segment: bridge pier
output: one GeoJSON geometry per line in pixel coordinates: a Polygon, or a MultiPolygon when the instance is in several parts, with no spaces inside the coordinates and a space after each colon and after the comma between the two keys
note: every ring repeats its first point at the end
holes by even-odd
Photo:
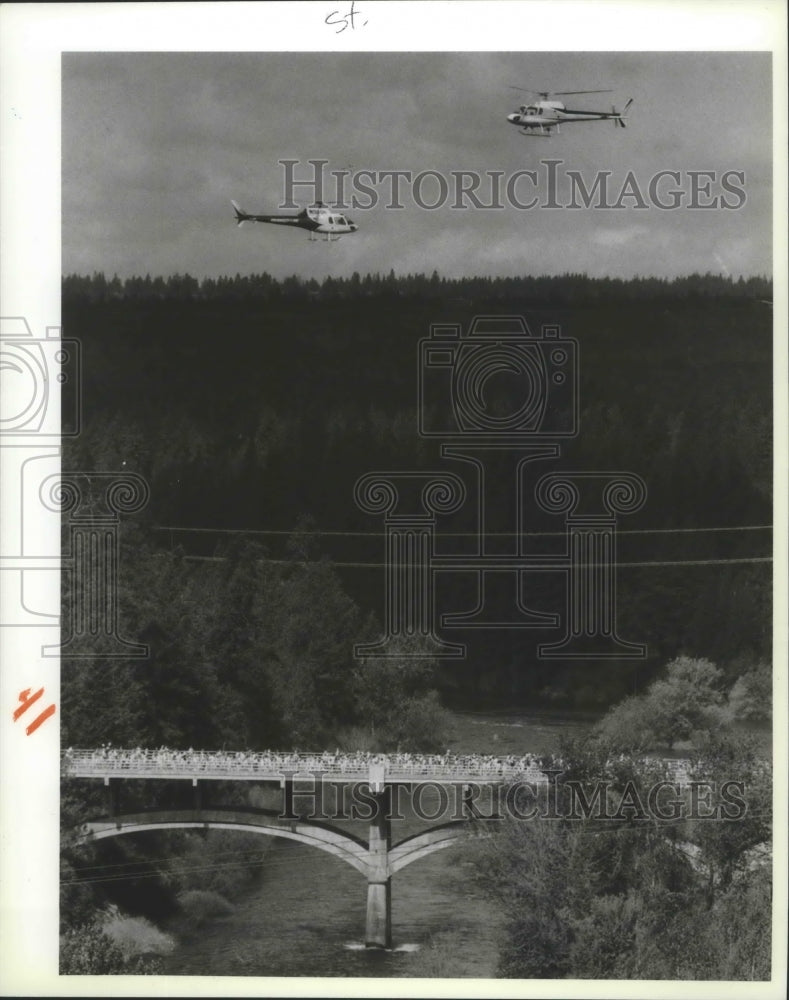
{"type": "Polygon", "coordinates": [[[202,786],[199,783],[198,778],[192,778],[192,803],[194,811],[200,811],[203,806],[202,786]]]}
{"type": "Polygon", "coordinates": [[[107,796],[108,814],[113,817],[119,814],[121,811],[119,803],[119,782],[108,777],[104,777],[104,784],[107,791],[107,796]]]}
{"type": "Polygon", "coordinates": [[[375,804],[375,812],[371,820],[369,832],[365,943],[366,947],[391,948],[392,943],[391,926],[391,878],[389,858],[391,843],[391,787],[375,780],[375,776],[371,774],[371,789],[375,804]]]}
{"type": "Polygon", "coordinates": [[[368,878],[365,942],[366,947],[371,948],[375,947],[389,949],[392,943],[391,932],[391,877],[382,882],[373,882],[368,878]]]}

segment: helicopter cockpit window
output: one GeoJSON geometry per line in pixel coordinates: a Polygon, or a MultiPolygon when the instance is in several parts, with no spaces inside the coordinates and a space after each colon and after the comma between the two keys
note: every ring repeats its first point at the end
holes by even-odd
{"type": "Polygon", "coordinates": [[[338,216],[336,220],[338,224],[343,225],[347,225],[347,223],[346,219],[342,216],[338,216]]]}

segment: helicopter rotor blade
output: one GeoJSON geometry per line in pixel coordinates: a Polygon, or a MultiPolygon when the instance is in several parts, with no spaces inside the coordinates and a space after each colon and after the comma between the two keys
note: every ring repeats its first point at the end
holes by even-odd
{"type": "Polygon", "coordinates": [[[527,88],[510,85],[510,89],[513,89],[528,93],[535,94],[544,99],[554,96],[566,96],[586,94],[609,93],[614,91],[611,89],[586,90],[578,91],[569,91],[557,92],[527,88]]]}

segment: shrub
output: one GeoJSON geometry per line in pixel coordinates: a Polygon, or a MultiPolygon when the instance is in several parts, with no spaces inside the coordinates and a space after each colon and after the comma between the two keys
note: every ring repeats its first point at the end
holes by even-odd
{"type": "Polygon", "coordinates": [[[759,664],[758,666],[739,677],[734,684],[729,694],[727,707],[729,716],[732,721],[769,721],[772,716],[772,670],[769,664],[759,664]]]}
{"type": "Polygon", "coordinates": [[[162,956],[170,954],[175,949],[175,942],[172,937],[162,932],[144,917],[125,917],[116,911],[109,918],[102,927],[102,931],[119,949],[125,960],[144,955],[155,955],[162,956]]]}
{"type": "Polygon", "coordinates": [[[234,907],[221,895],[217,892],[202,890],[190,890],[181,893],[178,897],[178,902],[184,914],[193,926],[198,927],[210,920],[217,917],[226,916],[233,912],[234,907]]]}
{"type": "Polygon", "coordinates": [[[123,951],[97,923],[83,925],[67,930],[60,938],[59,971],[61,975],[106,975],[119,974],[130,975],[159,973],[158,960],[125,955],[123,951]]]}
{"type": "Polygon", "coordinates": [[[661,747],[672,747],[679,742],[691,741],[696,742],[720,728],[726,721],[722,692],[718,689],[723,674],[714,664],[704,659],[681,656],[668,663],[664,676],[654,681],[644,694],[627,698],[613,707],[597,725],[595,731],[599,740],[613,752],[645,752],[661,747]]]}

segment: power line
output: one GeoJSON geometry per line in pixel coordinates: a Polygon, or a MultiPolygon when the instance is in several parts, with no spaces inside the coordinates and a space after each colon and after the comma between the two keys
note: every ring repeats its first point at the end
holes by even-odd
{"type": "MultiPolygon", "coordinates": [[[[152,862],[143,860],[130,860],[124,862],[74,866],[75,870],[80,872],[101,871],[109,871],[113,869],[126,869],[152,862]]],[[[227,856],[238,859],[236,863],[242,863],[247,856],[257,858],[261,852],[266,850],[266,845],[264,844],[259,847],[246,850],[233,849],[225,851],[213,852],[212,856],[215,861],[227,856]]],[[[156,863],[162,864],[183,862],[187,860],[187,854],[155,858],[156,863]]],[[[73,850],[95,845],[86,843],[66,844],[64,849],[73,850]]],[[[196,833],[200,831],[186,829],[187,833],[196,833]]]]}
{"type": "MultiPolygon", "coordinates": [[[[694,560],[676,560],[629,562],[615,562],[616,568],[647,567],[660,567],[706,565],[744,564],[772,562],[772,556],[757,556],[753,557],[694,560]]],[[[338,568],[372,569],[391,568],[411,568],[409,564],[404,564],[381,562],[362,562],[340,561],[325,559],[326,565],[338,568]]],[[[323,560],[302,560],[261,557],[254,561],[261,563],[296,566],[320,565],[323,560]]],[[[185,561],[227,562],[229,557],[217,556],[183,555],[185,561]]],[[[546,568],[535,563],[531,565],[513,566],[512,569],[524,572],[546,568]]],[[[468,564],[459,564],[454,568],[458,571],[475,570],[470,561],[475,557],[470,555],[468,564]]],[[[585,568],[607,568],[609,564],[601,563],[584,563],[585,568]]],[[[547,568],[558,570],[568,568],[562,565],[552,564],[547,568]]],[[[440,566],[440,570],[444,571],[453,567],[440,566]]]]}
{"type": "MultiPolygon", "coordinates": [[[[182,868],[176,866],[178,862],[187,860],[186,856],[173,856],[162,858],[141,859],[135,862],[128,862],[128,865],[165,865],[174,862],[174,866],[145,872],[118,873],[105,876],[92,875],[86,878],[69,878],[60,880],[60,885],[90,884],[104,882],[132,881],[145,878],[168,877],[179,877],[191,874],[223,870],[241,867],[266,867],[270,869],[292,868],[291,858],[277,856],[271,849],[275,846],[270,840],[281,841],[286,838],[274,834],[267,837],[268,843],[250,852],[256,860],[241,858],[237,861],[182,868]]],[[[94,869],[118,867],[114,865],[98,866],[74,867],[75,874],[94,869]]],[[[259,835],[248,831],[236,831],[254,836],[259,835]]],[[[301,847],[309,847],[302,843],[301,847]]]]}
{"type": "MultiPolygon", "coordinates": [[[[230,868],[263,866],[266,862],[266,858],[257,861],[241,860],[237,862],[224,863],[217,865],[212,865],[145,872],[125,874],[117,874],[105,876],[93,876],[88,878],[66,879],[60,881],[60,885],[104,883],[124,881],[131,881],[146,878],[162,878],[168,876],[183,876],[188,874],[203,873],[213,871],[225,870],[230,868]]],[[[148,863],[157,864],[162,862],[158,859],[148,863]]],[[[140,864],[147,863],[141,860],[140,864]]]]}
{"type": "MultiPolygon", "coordinates": [[[[379,531],[359,530],[341,530],[259,529],[168,526],[153,526],[152,531],[161,531],[187,533],[228,534],[276,536],[296,537],[301,536],[316,537],[370,537],[381,538],[383,533],[379,531]]],[[[772,530],[773,524],[761,525],[671,528],[619,529],[617,535],[669,534],[772,530]]],[[[487,537],[556,537],[565,535],[566,531],[528,532],[468,532],[441,531],[441,537],[478,537],[483,534],[487,537]]]]}

